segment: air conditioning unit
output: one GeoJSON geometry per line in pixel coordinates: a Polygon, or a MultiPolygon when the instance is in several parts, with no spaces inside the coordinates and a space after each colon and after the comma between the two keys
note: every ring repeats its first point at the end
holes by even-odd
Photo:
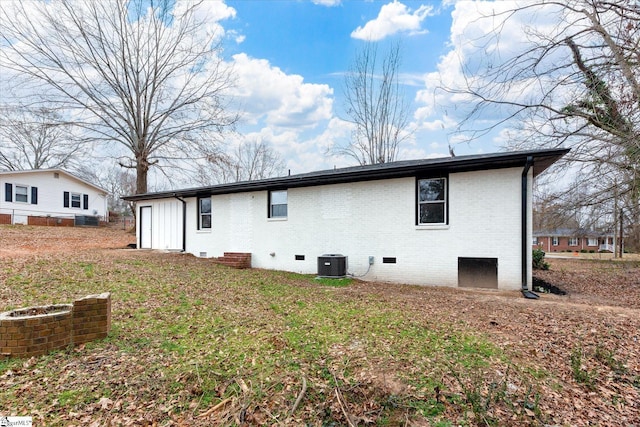
{"type": "Polygon", "coordinates": [[[318,257],[318,277],[337,278],[345,277],[347,273],[347,261],[348,257],[341,254],[325,254],[318,257]]]}

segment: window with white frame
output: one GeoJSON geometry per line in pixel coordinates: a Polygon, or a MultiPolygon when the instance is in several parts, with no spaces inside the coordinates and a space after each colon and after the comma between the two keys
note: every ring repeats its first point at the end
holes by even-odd
{"type": "Polygon", "coordinates": [[[443,178],[418,179],[417,197],[418,201],[417,211],[418,225],[428,225],[447,224],[447,211],[446,207],[447,197],[447,178],[443,178]]]}
{"type": "Polygon", "coordinates": [[[596,238],[588,238],[587,246],[598,246],[598,239],[596,238]]]}
{"type": "Polygon", "coordinates": [[[288,199],[287,190],[279,190],[277,191],[270,191],[269,196],[269,218],[286,218],[288,214],[288,199]]]}
{"type": "Polygon", "coordinates": [[[212,208],[211,197],[205,198],[199,198],[198,205],[198,229],[202,229],[206,230],[211,229],[212,223],[212,208]]]}
{"type": "Polygon", "coordinates": [[[33,186],[19,185],[15,185],[12,183],[5,183],[4,188],[5,192],[4,199],[7,202],[29,203],[34,205],[38,204],[38,188],[33,186]]]}
{"type": "Polygon", "coordinates": [[[89,194],[73,193],[67,191],[63,191],[63,207],[68,208],[89,210],[89,194]]]}
{"type": "Polygon", "coordinates": [[[558,246],[559,244],[559,237],[552,237],[552,245],[554,246],[558,246]]]}
{"type": "Polygon", "coordinates": [[[15,202],[28,203],[28,187],[26,186],[16,185],[15,188],[15,202]]]}
{"type": "Polygon", "coordinates": [[[568,241],[569,246],[578,246],[579,244],[579,238],[575,237],[570,237],[568,241]]]}
{"type": "Polygon", "coordinates": [[[81,208],[81,201],[82,195],[78,193],[71,193],[71,207],[74,208],[81,208]]]}
{"type": "Polygon", "coordinates": [[[537,237],[533,237],[532,240],[532,245],[538,245],[538,239],[537,237]]]}

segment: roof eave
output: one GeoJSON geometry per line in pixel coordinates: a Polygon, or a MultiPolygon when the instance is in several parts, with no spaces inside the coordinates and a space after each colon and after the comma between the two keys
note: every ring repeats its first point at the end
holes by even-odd
{"type": "Polygon", "coordinates": [[[135,201],[179,197],[193,197],[244,192],[271,190],[281,188],[292,188],[398,178],[404,177],[437,173],[451,173],[478,170],[487,170],[523,166],[529,156],[534,158],[533,173],[536,177],[569,151],[569,149],[556,149],[501,153],[497,154],[446,158],[418,161],[396,162],[396,164],[376,165],[330,170],[298,175],[279,177],[262,180],[223,184],[213,186],[126,196],[121,198],[128,201],[135,201]]]}
{"type": "Polygon", "coordinates": [[[107,190],[94,184],[79,177],[63,169],[57,168],[49,168],[45,169],[32,169],[26,170],[4,171],[0,171],[0,175],[19,174],[37,173],[52,172],[62,173],[95,189],[107,195],[110,193],[107,190]]]}

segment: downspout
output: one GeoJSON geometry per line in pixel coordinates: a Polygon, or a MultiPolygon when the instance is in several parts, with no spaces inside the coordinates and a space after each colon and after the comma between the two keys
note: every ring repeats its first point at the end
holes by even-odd
{"type": "Polygon", "coordinates": [[[522,191],[521,200],[521,275],[522,287],[521,291],[524,297],[530,299],[539,299],[538,295],[528,289],[528,254],[530,251],[530,241],[528,241],[528,223],[527,219],[528,215],[528,174],[530,169],[533,164],[533,157],[528,155],[522,174],[521,184],[522,184],[521,193],[522,191]]]}
{"type": "Polygon", "coordinates": [[[186,252],[186,201],[183,199],[177,196],[177,194],[174,194],[174,198],[175,198],[181,202],[182,202],[183,207],[183,211],[182,238],[182,252],[186,252]]]}

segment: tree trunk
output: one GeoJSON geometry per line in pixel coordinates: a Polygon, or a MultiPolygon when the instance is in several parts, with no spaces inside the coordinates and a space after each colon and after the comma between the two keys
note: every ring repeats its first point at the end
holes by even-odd
{"type": "MultiPolygon", "coordinates": [[[[151,166],[190,169],[187,161],[215,151],[216,147],[210,136],[233,128],[239,115],[226,113],[228,91],[233,85],[235,76],[222,57],[222,40],[218,31],[209,30],[206,2],[177,2],[173,0],[116,0],[84,2],[81,8],[76,0],[57,0],[54,7],[32,7],[25,2],[12,2],[12,7],[0,7],[0,57],[2,71],[15,87],[42,87],[45,91],[33,90],[16,97],[3,89],[3,104],[12,105],[21,101],[33,111],[41,111],[42,121],[26,120],[27,124],[34,122],[41,131],[37,136],[56,143],[47,149],[63,160],[79,149],[62,149],[61,144],[74,140],[60,123],[75,125],[74,129],[88,131],[79,137],[99,143],[120,145],[118,162],[137,171],[136,194],[148,192],[147,173],[151,166]]],[[[0,154],[0,166],[4,165],[8,156],[4,148],[0,154]]],[[[13,137],[5,138],[0,124],[0,140],[15,141],[13,137]]],[[[51,159],[46,166],[58,167],[51,159]]],[[[0,122],[5,121],[3,110],[0,122]]]]}
{"type": "Polygon", "coordinates": [[[138,158],[136,165],[136,194],[142,194],[147,192],[147,177],[149,168],[149,164],[146,158],[138,158]]]}

